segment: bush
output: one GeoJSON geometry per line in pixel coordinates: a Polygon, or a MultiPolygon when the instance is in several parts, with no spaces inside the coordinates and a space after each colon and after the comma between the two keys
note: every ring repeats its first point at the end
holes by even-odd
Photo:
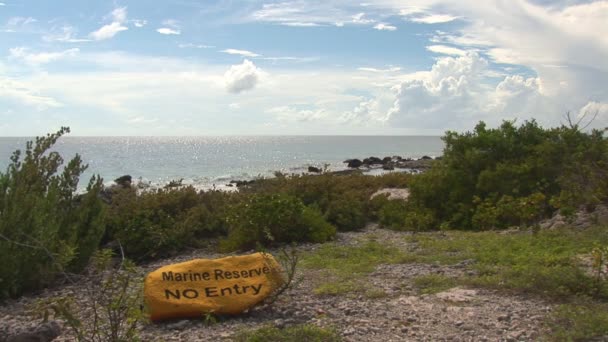
{"type": "Polygon", "coordinates": [[[156,258],[171,255],[189,247],[197,247],[202,239],[221,235],[226,233],[225,221],[223,217],[227,205],[231,202],[232,194],[222,194],[215,192],[199,193],[191,187],[161,189],[142,193],[138,195],[133,188],[118,189],[114,190],[108,217],[108,230],[107,240],[116,240],[120,242],[127,256],[136,260],[156,258]]]}
{"type": "Polygon", "coordinates": [[[334,225],[341,231],[347,231],[358,230],[364,227],[367,222],[366,210],[364,201],[359,199],[354,194],[348,193],[338,199],[331,201],[327,210],[327,220],[334,225]]]}
{"type": "Polygon", "coordinates": [[[518,127],[508,121],[495,129],[487,129],[483,122],[479,123],[473,132],[462,133],[447,132],[443,139],[446,144],[443,159],[435,163],[431,170],[410,180],[410,201],[414,210],[424,210],[422,217],[432,216],[440,225],[464,229],[479,230],[533,224],[548,216],[557,208],[566,210],[586,204],[594,205],[607,199],[608,176],[605,171],[608,164],[608,143],[601,132],[583,133],[575,126],[550,129],[543,129],[534,121],[526,122],[518,127]]]}
{"type": "Polygon", "coordinates": [[[92,254],[96,249],[103,234],[103,206],[98,197],[103,181],[98,177],[92,177],[83,195],[75,195],[80,176],[87,167],[77,155],[65,165],[61,173],[59,171],[63,164],[63,158],[56,152],[48,152],[54,143],[63,135],[69,132],[69,128],[63,127],[56,133],[36,138],[35,142],[28,141],[23,159],[20,149],[14,152],[6,173],[0,173],[0,261],[0,298],[17,296],[26,291],[39,289],[53,282],[58,275],[66,271],[79,271],[85,266],[92,254]]]}
{"type": "Polygon", "coordinates": [[[143,298],[142,279],[133,263],[128,260],[122,260],[118,268],[112,267],[112,261],[113,253],[109,250],[102,250],[95,254],[87,273],[87,281],[84,285],[85,289],[86,303],[92,310],[84,310],[76,305],[71,297],[47,298],[39,301],[34,308],[33,314],[41,316],[46,321],[50,318],[62,318],[78,341],[106,341],[110,342],[127,341],[139,341],[137,326],[147,320],[143,312],[143,298]]]}
{"type": "Polygon", "coordinates": [[[284,194],[275,194],[271,195],[253,195],[241,203],[232,208],[227,220],[229,227],[229,235],[222,243],[222,247],[227,250],[250,249],[255,248],[257,244],[268,247],[282,243],[311,241],[312,242],[324,242],[335,235],[335,228],[324,220],[320,212],[314,208],[306,207],[298,198],[284,194]]]}

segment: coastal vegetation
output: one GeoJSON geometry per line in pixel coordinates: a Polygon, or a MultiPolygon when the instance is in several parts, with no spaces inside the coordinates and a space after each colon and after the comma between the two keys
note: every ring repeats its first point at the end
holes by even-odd
{"type": "MultiPolygon", "coordinates": [[[[555,339],[578,339],[608,334],[608,284],[606,277],[608,230],[603,225],[578,230],[568,226],[551,230],[542,229],[539,223],[559,213],[569,220],[582,211],[591,213],[608,200],[608,142],[602,131],[585,132],[575,124],[545,130],[532,120],[519,125],[507,120],[498,128],[488,128],[482,121],[470,133],[447,132],[444,137],[445,149],[442,158],[433,161],[429,170],[420,174],[390,173],[379,176],[367,176],[355,171],[344,175],[325,171],[317,175],[289,175],[278,173],[273,178],[259,179],[240,186],[238,192],[200,191],[176,181],[162,189],[141,190],[127,183],[105,188],[99,176],[92,177],[84,192],[77,193],[79,178],[87,167],[78,155],[65,164],[63,159],[51,146],[70,129],[65,128],[27,144],[24,152],[15,151],[6,172],[0,173],[0,286],[0,299],[14,298],[72,278],[85,271],[98,250],[107,248],[139,263],[176,255],[184,250],[210,246],[224,252],[271,248],[300,243],[323,243],[320,247],[304,254],[300,264],[303,268],[324,274],[314,290],[317,295],[363,295],[369,298],[383,298],[387,293],[366,287],[367,276],[380,264],[464,265],[470,275],[455,277],[438,274],[420,275],[413,280],[413,287],[421,294],[432,294],[457,286],[489,288],[501,291],[530,294],[562,303],[559,309],[547,317],[547,328],[555,339]],[[407,232],[396,245],[371,239],[348,245],[339,245],[332,241],[339,232],[360,231],[372,221],[385,229],[407,232]],[[408,188],[408,199],[391,199],[386,195],[373,195],[382,188],[408,188]]],[[[288,329],[263,328],[254,334],[263,340],[288,336],[322,339],[334,333],[305,326],[288,329]]]]}

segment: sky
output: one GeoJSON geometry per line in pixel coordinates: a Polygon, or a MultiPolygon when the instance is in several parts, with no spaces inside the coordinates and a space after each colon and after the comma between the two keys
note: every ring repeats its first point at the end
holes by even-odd
{"type": "Polygon", "coordinates": [[[533,118],[546,127],[562,125],[568,112],[575,121],[595,118],[590,127],[608,127],[608,1],[544,0],[366,0],[356,1],[334,0],[203,0],[126,0],[104,1],[58,0],[51,1],[0,0],[0,136],[36,136],[69,126],[74,136],[323,135],[441,135],[447,130],[466,131],[482,120],[493,127],[505,120],[520,122],[533,118]]]}

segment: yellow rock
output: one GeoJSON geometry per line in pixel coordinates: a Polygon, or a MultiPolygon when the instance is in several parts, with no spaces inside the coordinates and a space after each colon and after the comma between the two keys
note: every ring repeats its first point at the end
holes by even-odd
{"type": "Polygon", "coordinates": [[[202,317],[205,313],[228,314],[237,314],[257,304],[274,292],[284,281],[281,272],[281,268],[272,255],[265,253],[256,253],[250,255],[226,257],[219,259],[197,259],[182,263],[165,266],[158,269],[147,275],[144,285],[144,297],[152,320],[186,317],[202,317]]]}

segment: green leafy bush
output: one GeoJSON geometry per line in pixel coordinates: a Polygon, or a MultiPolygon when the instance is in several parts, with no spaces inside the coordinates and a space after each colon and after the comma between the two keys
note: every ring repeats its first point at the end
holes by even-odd
{"type": "Polygon", "coordinates": [[[98,197],[103,181],[98,177],[92,177],[83,195],[76,195],[79,178],[87,167],[83,164],[78,154],[60,171],[64,160],[57,152],[49,150],[62,135],[69,132],[69,128],[64,127],[57,132],[27,143],[24,155],[18,150],[14,152],[6,173],[0,173],[0,261],[0,298],[19,295],[25,291],[38,289],[52,283],[59,274],[66,271],[79,271],[86,265],[91,255],[95,251],[104,232],[103,217],[103,206],[98,197]]]}
{"type": "Polygon", "coordinates": [[[323,242],[335,236],[335,227],[325,221],[319,211],[313,208],[305,206],[298,198],[284,194],[274,194],[272,195],[253,195],[232,208],[227,220],[229,227],[229,236],[222,242],[222,247],[227,250],[246,249],[255,248],[258,244],[264,246],[270,246],[283,243],[308,241],[313,242],[323,242]]]}
{"type": "Polygon", "coordinates": [[[364,227],[367,222],[367,218],[365,204],[364,200],[358,199],[353,193],[346,193],[341,198],[331,201],[327,210],[327,220],[338,228],[338,230],[345,231],[359,230],[364,227]]]}
{"type": "Polygon", "coordinates": [[[127,256],[136,260],[156,258],[173,254],[189,247],[195,247],[205,238],[214,237],[225,234],[226,230],[224,217],[226,208],[234,196],[232,194],[215,192],[199,193],[191,187],[161,189],[137,194],[135,189],[131,188],[118,189],[114,190],[107,220],[108,230],[107,240],[116,240],[121,243],[127,256]]]}
{"type": "Polygon", "coordinates": [[[489,130],[483,122],[478,124],[473,132],[461,133],[447,132],[443,139],[446,144],[443,159],[435,163],[431,170],[409,180],[413,210],[424,210],[422,217],[426,218],[429,214],[441,225],[454,228],[478,230],[509,227],[513,225],[532,224],[549,215],[557,208],[571,211],[581,205],[594,205],[608,199],[608,175],[605,170],[608,165],[608,143],[601,132],[583,133],[576,126],[543,129],[533,120],[516,127],[513,122],[506,121],[498,128],[489,130]]]}

